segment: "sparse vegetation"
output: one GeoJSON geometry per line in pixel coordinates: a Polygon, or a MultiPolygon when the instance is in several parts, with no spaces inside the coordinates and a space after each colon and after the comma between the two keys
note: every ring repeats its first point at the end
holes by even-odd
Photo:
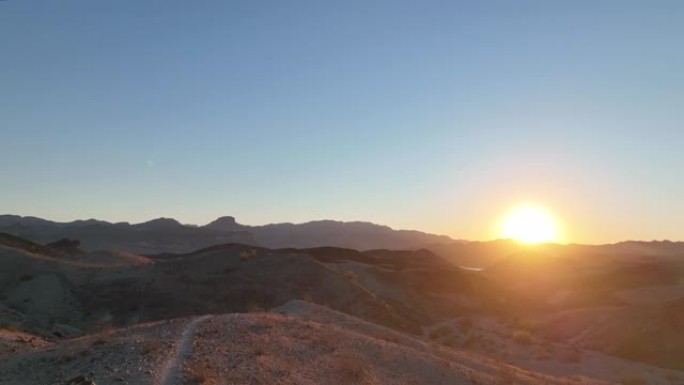
{"type": "Polygon", "coordinates": [[[239,258],[241,262],[254,258],[258,255],[258,251],[254,249],[249,249],[251,250],[244,250],[239,253],[239,258]]]}
{"type": "Polygon", "coordinates": [[[156,338],[150,338],[145,340],[144,340],[142,344],[141,349],[143,355],[148,355],[158,353],[164,349],[164,343],[160,340],[156,338]]]}
{"type": "Polygon", "coordinates": [[[307,292],[302,296],[302,300],[307,302],[314,303],[313,295],[309,292],[307,292]]]}
{"type": "Polygon", "coordinates": [[[215,384],[214,375],[209,367],[198,362],[188,365],[185,369],[185,374],[188,385],[211,385],[215,384]]]}
{"type": "Polygon", "coordinates": [[[433,329],[428,335],[429,339],[435,340],[444,337],[450,337],[452,334],[451,328],[447,326],[440,326],[440,327],[433,329]]]}
{"type": "MultiPolygon", "coordinates": [[[[642,376],[619,376],[629,368],[629,362],[582,351],[578,346],[596,350],[625,346],[624,331],[637,331],[633,346],[649,356],[661,345],[643,346],[644,336],[651,336],[650,315],[645,315],[635,324],[621,324],[624,318],[612,318],[613,308],[521,309],[525,302],[510,304],[510,298],[485,303],[490,297],[478,297],[480,288],[487,296],[507,295],[481,282],[471,287],[432,268],[379,269],[380,263],[368,258],[368,262],[348,263],[328,256],[303,258],[300,252],[275,257],[276,251],[258,253],[245,246],[229,245],[224,253],[160,256],[159,261],[141,268],[118,268],[110,274],[107,267],[81,270],[80,265],[86,256],[61,259],[59,263],[75,264],[54,273],[46,270],[44,257],[30,256],[40,263],[40,270],[22,266],[17,274],[6,274],[8,300],[2,300],[2,317],[27,328],[37,327],[45,336],[59,331],[59,338],[43,340],[31,347],[31,335],[17,334],[5,351],[22,353],[54,342],[54,350],[44,349],[39,353],[55,361],[70,362],[64,367],[86,366],[88,362],[122,350],[146,357],[138,361],[143,370],[155,374],[157,361],[171,353],[177,337],[183,335],[182,322],[163,320],[196,318],[201,314],[221,314],[247,311],[256,315],[228,315],[224,323],[204,324],[190,342],[191,354],[184,354],[181,362],[202,362],[181,372],[188,384],[218,384],[230,375],[249,377],[256,368],[269,368],[254,376],[279,376],[286,382],[300,375],[289,364],[324,357],[318,364],[339,383],[371,383],[392,370],[410,368],[409,377],[426,365],[436,369],[430,373],[463,368],[467,372],[474,356],[487,381],[482,385],[529,383],[578,384],[584,379],[589,384],[594,370],[585,372],[586,365],[600,363],[603,373],[618,373],[616,380],[625,385],[643,385],[651,380],[675,384],[681,381],[679,374],[643,364],[642,376]],[[70,307],[53,318],[64,323],[54,328],[37,326],[42,310],[54,308],[49,295],[44,299],[28,294],[39,283],[55,290],[55,297],[70,307]],[[126,328],[113,334],[109,325],[92,326],[93,319],[107,319],[115,322],[160,321],[129,328],[134,337],[128,338],[126,328]],[[534,368],[551,368],[547,376],[511,366],[501,366],[501,360],[534,368]],[[279,317],[273,324],[283,321],[285,325],[273,333],[259,321],[279,317]],[[570,369],[579,377],[553,379],[556,368],[570,369]],[[338,312],[330,315],[325,308],[291,300],[298,299],[327,305],[338,312]],[[493,323],[498,311],[509,316],[506,324],[493,323]],[[246,341],[237,347],[227,346],[244,335],[246,341]],[[263,311],[280,305],[282,315],[263,311]],[[386,322],[388,314],[407,323],[386,322]],[[361,279],[370,284],[361,287],[353,282],[361,279]],[[342,312],[363,320],[348,320],[342,312]],[[563,366],[554,360],[580,364],[563,366]],[[611,328],[615,325],[621,327],[613,336],[611,328]],[[536,320],[543,320],[544,328],[538,328],[536,320]],[[71,339],[89,331],[88,337],[71,339]],[[419,364],[413,354],[422,353],[419,364]],[[74,270],[80,279],[69,278],[74,270]],[[601,319],[617,322],[603,325],[601,319]],[[417,338],[424,329],[426,339],[417,338]],[[359,325],[368,320],[378,324],[359,325]],[[578,345],[565,345],[569,339],[578,345]],[[30,296],[31,303],[20,302],[30,296]],[[554,358],[553,362],[534,362],[554,358]],[[32,281],[26,286],[17,281],[32,281]]],[[[653,305],[661,318],[666,313],[671,321],[678,321],[681,308],[673,305],[664,310],[653,305]]],[[[405,383],[431,383],[418,375],[405,383]]],[[[680,343],[674,338],[663,345],[663,350],[680,343]]],[[[5,330],[18,330],[14,324],[4,324],[5,330]]],[[[14,249],[10,251],[19,258],[25,257],[14,249]]],[[[363,253],[353,253],[354,258],[363,258],[363,253]]],[[[668,329],[661,333],[674,336],[668,329]]]]}
{"type": "Polygon", "coordinates": [[[32,280],[34,278],[33,275],[29,274],[23,274],[19,277],[19,281],[23,282],[32,280]]]}
{"type": "Polygon", "coordinates": [[[360,357],[348,354],[339,357],[336,361],[340,383],[351,384],[367,384],[369,383],[367,378],[365,366],[360,357]]]}
{"type": "Polygon", "coordinates": [[[531,333],[527,330],[518,330],[513,333],[512,338],[514,342],[521,344],[530,344],[532,341],[532,337],[531,333]]]}
{"type": "Polygon", "coordinates": [[[112,329],[111,325],[105,323],[101,323],[97,325],[97,330],[94,336],[93,344],[98,345],[105,344],[110,340],[113,329],[112,329]]]}
{"type": "Polygon", "coordinates": [[[347,270],[345,273],[345,277],[349,280],[351,281],[355,281],[359,278],[358,277],[357,273],[351,270],[347,270]]]}
{"type": "Polygon", "coordinates": [[[20,330],[19,326],[13,323],[6,322],[2,321],[0,321],[0,329],[2,329],[11,332],[19,332],[20,330]]]}
{"type": "Polygon", "coordinates": [[[253,302],[247,305],[247,312],[250,313],[261,313],[265,312],[265,311],[264,307],[257,303],[253,302]]]}

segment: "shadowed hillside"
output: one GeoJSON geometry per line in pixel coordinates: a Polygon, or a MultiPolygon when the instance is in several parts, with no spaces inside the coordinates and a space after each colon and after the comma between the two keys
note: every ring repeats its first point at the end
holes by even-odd
{"type": "MultiPolygon", "coordinates": [[[[539,375],[565,377],[574,371],[585,371],[597,380],[618,381],[632,368],[644,366],[649,374],[644,382],[656,384],[666,376],[679,376],[671,369],[684,369],[677,358],[684,354],[682,329],[684,290],[681,286],[684,269],[673,248],[662,256],[635,254],[597,258],[603,247],[582,248],[554,246],[520,248],[481,271],[460,268],[426,249],[404,251],[380,249],[364,251],[334,247],[272,249],[233,243],[211,246],[188,253],[166,253],[144,256],[122,251],[85,251],[75,248],[77,240],[62,240],[49,247],[10,235],[0,237],[0,328],[9,328],[0,338],[0,346],[7,352],[30,352],[51,343],[69,352],[81,343],[59,341],[90,334],[96,336],[105,330],[187,317],[259,312],[276,307],[287,314],[303,314],[323,324],[363,324],[363,330],[388,330],[402,334],[390,338],[430,341],[451,354],[472,354],[490,356],[495,368],[510,363],[539,375]],[[590,363],[595,361],[620,368],[619,373],[599,370],[590,363]],[[649,364],[670,368],[649,370],[649,364]],[[351,316],[360,321],[344,319],[351,316]]],[[[384,378],[387,384],[399,379],[367,369],[357,369],[359,378],[384,378]]],[[[222,374],[223,359],[217,356],[200,365],[210,372],[222,374]]],[[[273,350],[273,371],[285,370],[284,350],[273,350]]],[[[276,338],[276,346],[299,332],[288,335],[283,328],[276,338]]],[[[108,348],[96,350],[104,357],[119,349],[102,342],[108,348]]],[[[250,381],[245,371],[238,371],[236,381],[250,381]]],[[[221,322],[226,331],[236,327],[230,322],[221,322]]],[[[204,341],[209,350],[215,349],[213,339],[204,341]]],[[[232,334],[219,328],[214,332],[221,336],[232,334]]],[[[263,384],[273,373],[258,377],[263,384]]],[[[152,344],[142,336],[139,344],[152,344]]],[[[496,374],[481,381],[495,381],[496,374]]],[[[168,220],[163,226],[177,227],[168,220]]]]}

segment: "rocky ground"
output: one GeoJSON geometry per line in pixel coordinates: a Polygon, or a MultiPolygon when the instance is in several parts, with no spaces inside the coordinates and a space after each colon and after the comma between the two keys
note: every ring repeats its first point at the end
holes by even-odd
{"type": "Polygon", "coordinates": [[[11,236],[0,237],[0,384],[164,384],[569,384],[573,383],[676,384],[684,379],[682,369],[684,310],[681,262],[672,256],[611,258],[588,261],[575,254],[555,257],[539,252],[514,255],[482,270],[460,269],[427,250],[403,251],[377,250],[363,252],[329,247],[273,250],[238,244],[219,245],[185,254],[160,254],[143,256],[123,251],[83,251],[75,241],[65,240],[45,246],[11,236]]]}

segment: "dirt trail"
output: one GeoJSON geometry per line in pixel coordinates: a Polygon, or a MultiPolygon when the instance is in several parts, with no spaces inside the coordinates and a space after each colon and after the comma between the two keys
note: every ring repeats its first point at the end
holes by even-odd
{"type": "Polygon", "coordinates": [[[164,366],[160,376],[159,385],[174,385],[179,384],[179,376],[182,365],[191,349],[194,336],[197,328],[200,323],[212,317],[211,315],[206,315],[194,319],[189,323],[178,341],[175,352],[169,359],[164,366]]]}

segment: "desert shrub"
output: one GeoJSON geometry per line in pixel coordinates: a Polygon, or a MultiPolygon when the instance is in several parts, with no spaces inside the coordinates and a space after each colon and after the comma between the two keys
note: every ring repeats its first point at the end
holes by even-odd
{"type": "Polygon", "coordinates": [[[441,337],[446,337],[451,336],[451,331],[449,327],[445,326],[441,326],[431,331],[428,335],[429,338],[433,340],[437,339],[441,337]]]}
{"type": "Polygon", "coordinates": [[[261,313],[265,312],[265,311],[264,307],[257,303],[253,302],[252,302],[247,305],[247,312],[250,313],[261,313]]]}
{"type": "Polygon", "coordinates": [[[69,362],[79,357],[87,355],[89,350],[87,344],[81,343],[70,343],[65,346],[61,350],[59,354],[59,360],[63,362],[69,362]]]}
{"type": "Polygon", "coordinates": [[[95,332],[93,344],[98,345],[104,344],[108,342],[111,338],[112,332],[113,331],[112,326],[105,323],[98,323],[96,332],[95,332]]]}
{"type": "Polygon", "coordinates": [[[258,251],[254,249],[250,249],[252,250],[244,250],[242,251],[238,254],[241,262],[246,261],[257,256],[258,255],[258,251]]]}
{"type": "Polygon", "coordinates": [[[214,382],[213,378],[214,376],[211,369],[207,366],[204,366],[199,363],[194,363],[187,366],[185,370],[185,377],[188,384],[195,385],[208,385],[214,382]]]}
{"type": "Polygon", "coordinates": [[[25,282],[23,281],[29,281],[33,279],[34,278],[33,275],[28,274],[24,274],[19,277],[19,281],[25,282]]]}
{"type": "Polygon", "coordinates": [[[19,332],[20,330],[20,328],[15,324],[3,321],[0,321],[0,329],[2,329],[11,332],[19,332]]]}
{"type": "Polygon", "coordinates": [[[525,344],[530,344],[532,341],[532,337],[531,333],[527,330],[518,330],[513,333],[512,338],[516,343],[525,344]]]}
{"type": "Polygon", "coordinates": [[[305,292],[302,296],[302,300],[310,303],[314,303],[313,296],[310,292],[305,292]]]}
{"type": "Polygon", "coordinates": [[[366,366],[362,360],[362,358],[354,355],[342,355],[336,360],[337,372],[339,377],[340,383],[350,384],[354,383],[355,384],[368,383],[366,366]]]}
{"type": "Polygon", "coordinates": [[[441,343],[444,345],[452,347],[456,345],[458,341],[456,337],[451,336],[447,338],[441,343]]]}
{"type": "Polygon", "coordinates": [[[151,339],[144,340],[141,347],[142,353],[145,355],[153,354],[163,350],[164,346],[163,342],[155,338],[151,338],[151,339]]]}
{"type": "Polygon", "coordinates": [[[357,280],[358,279],[358,275],[353,271],[349,270],[345,272],[345,276],[348,280],[353,281],[357,280]]]}

